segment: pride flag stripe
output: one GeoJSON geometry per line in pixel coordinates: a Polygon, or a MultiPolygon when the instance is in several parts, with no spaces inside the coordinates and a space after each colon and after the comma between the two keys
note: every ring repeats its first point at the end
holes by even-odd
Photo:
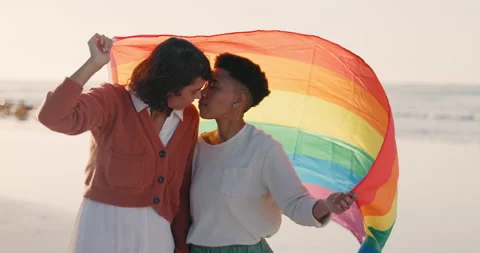
{"type": "Polygon", "coordinates": [[[394,224],[391,225],[389,229],[384,231],[378,230],[372,227],[369,227],[370,232],[371,232],[375,239],[376,237],[378,242],[380,247],[382,248],[384,247],[386,242],[392,231],[394,224]]]}
{"type": "MultiPolygon", "coordinates": [[[[359,183],[362,179],[352,174],[348,174],[345,169],[340,166],[332,164],[330,161],[323,160],[315,161],[304,159],[306,157],[296,157],[291,160],[294,167],[295,165],[295,170],[302,182],[324,186],[326,188],[335,192],[346,192],[354,188],[355,185],[359,183]],[[311,169],[312,163],[316,166],[321,166],[322,170],[317,170],[311,169]]],[[[292,158],[291,153],[288,157],[292,158]]]]}
{"type": "Polygon", "coordinates": [[[382,249],[377,241],[373,235],[368,235],[365,239],[359,251],[359,252],[364,253],[377,253],[382,251],[382,249]]]}
{"type": "MultiPolygon", "coordinates": [[[[390,229],[391,226],[395,223],[395,219],[397,214],[397,194],[393,200],[392,205],[389,211],[385,215],[379,216],[366,216],[363,212],[362,214],[364,217],[365,223],[370,227],[372,227],[380,231],[384,231],[390,229]]],[[[361,211],[361,206],[360,209],[361,211]]]]}

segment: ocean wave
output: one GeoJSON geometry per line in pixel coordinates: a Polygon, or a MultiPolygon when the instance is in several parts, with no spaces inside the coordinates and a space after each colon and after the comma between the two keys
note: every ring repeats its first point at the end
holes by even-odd
{"type": "Polygon", "coordinates": [[[393,111],[394,118],[401,119],[399,118],[406,119],[418,120],[441,121],[480,121],[480,112],[450,112],[446,111],[436,112],[437,111],[430,112],[426,112],[404,111],[393,111]]]}

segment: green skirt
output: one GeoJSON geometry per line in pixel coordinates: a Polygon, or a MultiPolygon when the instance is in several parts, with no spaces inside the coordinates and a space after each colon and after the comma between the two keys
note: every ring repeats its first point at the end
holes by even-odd
{"type": "Polygon", "coordinates": [[[190,245],[190,253],[273,253],[273,252],[266,241],[266,240],[262,239],[260,242],[254,245],[236,245],[217,247],[207,247],[194,245],[190,245]]]}

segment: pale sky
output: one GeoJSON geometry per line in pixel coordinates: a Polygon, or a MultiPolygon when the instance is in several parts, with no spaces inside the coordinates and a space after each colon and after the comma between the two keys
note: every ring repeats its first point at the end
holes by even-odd
{"type": "MultiPolygon", "coordinates": [[[[475,60],[480,59],[480,2],[476,0],[407,0],[397,1],[375,0],[366,1],[352,0],[296,0],[292,1],[278,0],[244,0],[240,1],[214,0],[172,0],[168,1],[152,0],[74,0],[0,0],[0,7],[0,80],[24,79],[31,80],[56,80],[71,74],[88,56],[87,40],[96,32],[112,36],[143,34],[178,34],[187,35],[208,34],[261,29],[275,29],[314,34],[337,43],[361,56],[375,71],[384,84],[410,83],[471,84],[480,85],[480,64],[475,60]]],[[[93,79],[104,81],[108,78],[107,72],[105,68],[93,79]]]]}

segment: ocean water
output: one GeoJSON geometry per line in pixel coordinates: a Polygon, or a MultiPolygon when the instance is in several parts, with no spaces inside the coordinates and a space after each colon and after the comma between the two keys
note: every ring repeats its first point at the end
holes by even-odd
{"type": "Polygon", "coordinates": [[[469,86],[453,85],[449,86],[441,85],[436,86],[430,85],[426,86],[416,85],[390,86],[385,88],[387,94],[391,105],[394,116],[397,137],[409,137],[421,139],[430,139],[461,142],[469,142],[480,143],[480,84],[475,86],[469,86]]]}
{"type": "MultiPolygon", "coordinates": [[[[466,86],[456,85],[384,85],[393,111],[396,129],[396,136],[400,138],[412,138],[420,140],[432,140],[480,143],[480,84],[466,86]]],[[[0,101],[4,99],[16,102],[23,100],[30,105],[38,106],[48,90],[55,86],[59,82],[30,82],[20,81],[8,82],[2,81],[0,85],[0,101]]],[[[87,88],[97,84],[98,82],[87,83],[87,88]]]]}

